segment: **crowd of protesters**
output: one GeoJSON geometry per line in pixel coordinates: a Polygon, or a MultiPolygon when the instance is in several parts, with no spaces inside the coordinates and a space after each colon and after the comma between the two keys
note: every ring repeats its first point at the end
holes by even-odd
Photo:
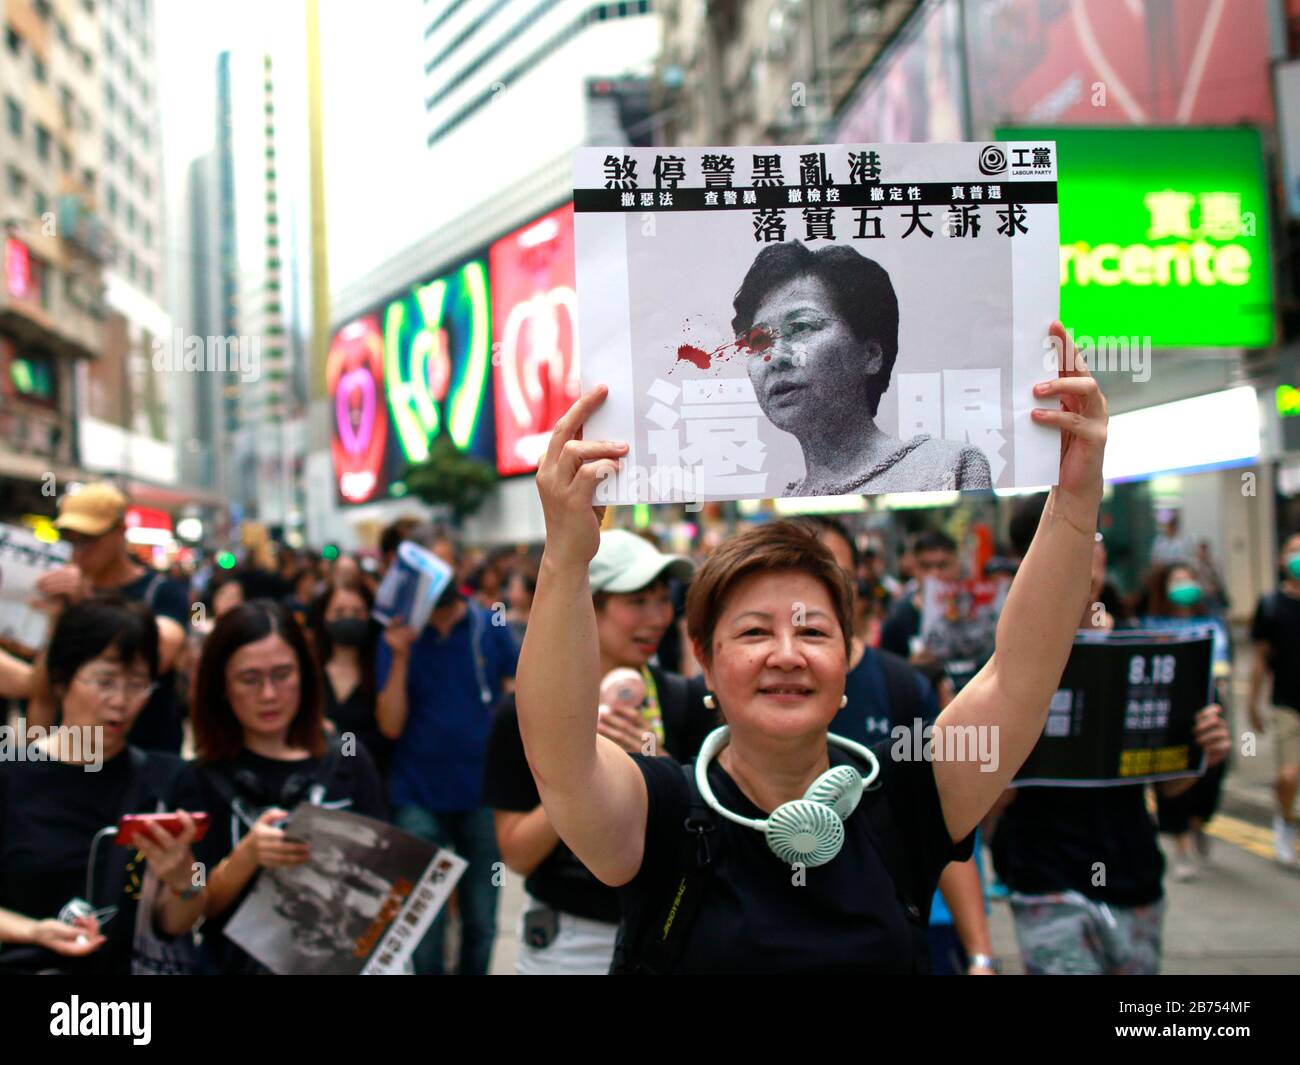
{"type": "MultiPolygon", "coordinates": [[[[1231,654],[1223,589],[1207,553],[1184,542],[1167,522],[1140,594],[1121,597],[1107,579],[1107,546],[1080,504],[1069,527],[1055,525],[1042,497],[1019,504],[1007,543],[973,575],[955,541],[936,527],[911,536],[900,554],[828,517],[762,523],[730,540],[703,538],[690,556],[662,552],[652,535],[590,526],[562,500],[552,455],[538,479],[548,517],[549,580],[540,550],[471,551],[447,529],[406,518],[386,529],[375,554],[319,553],[259,542],[235,566],[160,573],[136,560],[125,541],[126,498],[106,484],[64,497],[56,524],[72,548],[71,562],[39,580],[51,636],[32,663],[0,651],[0,696],[48,749],[44,759],[0,762],[0,972],[267,972],[221,933],[263,870],[304,863],[309,849],[280,826],[302,801],[378,818],[462,856],[469,867],[413,957],[415,973],[486,974],[492,961],[503,865],[524,878],[517,972],[716,971],[762,964],[827,971],[837,966],[973,975],[997,972],[986,899],[1007,895],[1026,972],[1159,972],[1163,947],[1164,861],[1157,833],[1171,834],[1176,878],[1198,876],[1227,766],[1231,654]],[[993,712],[1033,743],[1039,690],[1011,683],[1027,717],[1001,706],[992,677],[1032,652],[999,630],[958,648],[922,638],[924,581],[981,575],[1004,583],[1009,611],[1034,608],[1026,573],[1047,527],[1060,544],[1038,547],[1040,594],[1052,550],[1079,555],[1080,629],[1215,627],[1215,699],[1195,720],[1208,772],[1156,786],[1157,817],[1150,814],[1146,786],[1003,788],[1009,774],[959,781],[883,763],[877,770],[910,808],[851,819],[837,879],[821,878],[818,920],[790,907],[758,836],[735,828],[737,809],[754,824],[805,788],[779,788],[782,740],[765,701],[793,704],[837,680],[844,697],[824,712],[830,735],[878,752],[896,728],[993,712]],[[406,539],[440,556],[455,574],[421,631],[371,618],[378,583],[406,539]],[[695,935],[665,956],[643,937],[682,854],[713,850],[695,935]],[[105,844],[104,833],[123,814],[184,810],[175,833],[154,825],[130,849],[105,844]],[[822,611],[808,629],[784,634],[768,608],[787,586],[822,611]],[[747,668],[793,677],[809,690],[761,689],[751,699],[738,684],[747,668]],[[69,740],[78,725],[102,734],[100,772],[86,772],[89,753],[69,740]],[[716,819],[679,768],[702,762],[716,819]],[[837,932],[834,914],[880,924],[866,939],[837,932]],[[851,905],[837,893],[853,874],[872,889],[851,905]],[[750,602],[752,620],[733,626],[736,602],[750,602]],[[739,936],[736,907],[759,917],[739,936]],[[445,942],[449,919],[459,927],[455,952],[445,942]],[[201,842],[190,813],[210,819],[201,842]],[[1086,534],[1091,556],[1068,543],[1086,534]],[[895,835],[916,853],[899,859],[895,835]],[[585,701],[600,704],[589,727],[585,701]]],[[[1251,632],[1256,649],[1247,714],[1256,731],[1275,730],[1278,861],[1295,864],[1294,805],[1300,770],[1300,534],[1284,542],[1279,589],[1260,601],[1251,632]],[[1273,715],[1262,712],[1268,678],[1273,715]]],[[[1050,656],[1068,650],[1069,618],[1050,656]]],[[[833,754],[830,769],[862,761],[833,754]]]]}

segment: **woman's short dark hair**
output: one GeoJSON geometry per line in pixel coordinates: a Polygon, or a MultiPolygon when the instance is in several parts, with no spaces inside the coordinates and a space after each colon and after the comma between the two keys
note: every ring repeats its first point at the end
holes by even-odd
{"type": "Polygon", "coordinates": [[[752,574],[796,570],[819,580],[827,590],[843,635],[847,658],[851,658],[853,626],[853,590],[848,578],[811,524],[794,521],[778,521],[764,523],[730,537],[717,547],[695,574],[687,594],[686,611],[688,634],[700,646],[704,661],[710,664],[713,652],[713,636],[727,598],[739,582],[752,574]]]}
{"type": "Polygon", "coordinates": [[[835,312],[859,341],[875,340],[881,348],[883,362],[879,372],[868,381],[867,400],[871,416],[876,415],[881,397],[888,388],[898,349],[899,306],[896,294],[888,273],[879,264],[847,246],[826,246],[815,252],[797,240],[765,246],[754,259],[733,300],[735,314],[731,323],[736,337],[743,337],[751,331],[758,308],[771,292],[799,277],[814,277],[827,288],[835,312]]]}
{"type": "Polygon", "coordinates": [[[55,626],[46,652],[45,671],[49,683],[57,689],[65,689],[83,664],[108,653],[126,666],[141,657],[147,666],[151,679],[156,679],[159,672],[159,638],[155,616],[145,604],[114,596],[93,596],[71,605],[62,612],[55,626]]]}
{"type": "Polygon", "coordinates": [[[243,729],[233,711],[226,689],[226,668],[233,655],[243,647],[272,635],[279,635],[293,650],[299,670],[299,710],[289,727],[288,742],[317,756],[323,755],[327,747],[323,715],[321,674],[301,628],[284,606],[270,599],[257,599],[239,605],[223,616],[206,639],[198,665],[192,714],[197,756],[201,762],[228,761],[236,757],[244,747],[243,729]]]}

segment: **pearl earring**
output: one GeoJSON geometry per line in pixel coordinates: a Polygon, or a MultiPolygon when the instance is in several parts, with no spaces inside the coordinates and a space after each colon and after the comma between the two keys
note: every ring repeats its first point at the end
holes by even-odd
{"type": "Polygon", "coordinates": [[[712,693],[705,693],[701,700],[706,709],[713,710],[717,709],[716,701],[712,693]]]}
{"type": "Polygon", "coordinates": [[[847,706],[848,702],[847,694],[843,694],[840,699],[839,706],[841,709],[847,706]]]}

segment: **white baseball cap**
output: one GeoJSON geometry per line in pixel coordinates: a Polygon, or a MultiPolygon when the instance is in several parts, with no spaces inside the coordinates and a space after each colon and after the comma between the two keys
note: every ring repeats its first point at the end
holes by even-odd
{"type": "Polygon", "coordinates": [[[589,566],[589,585],[593,593],[601,592],[623,594],[641,590],[663,575],[687,582],[694,572],[694,564],[685,556],[660,553],[648,540],[626,530],[614,529],[601,532],[600,546],[589,566]]]}

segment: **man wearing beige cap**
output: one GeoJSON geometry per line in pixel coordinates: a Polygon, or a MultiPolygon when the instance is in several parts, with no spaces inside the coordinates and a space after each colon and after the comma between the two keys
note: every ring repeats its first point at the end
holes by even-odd
{"type": "MultiPolygon", "coordinates": [[[[72,548],[72,563],[51,571],[39,578],[35,589],[48,600],[53,613],[94,594],[112,594],[144,603],[158,616],[161,682],[132,730],[131,744],[146,749],[179,752],[183,733],[174,690],[173,660],[184,644],[189,600],[184,586],[140,565],[130,556],[126,542],[127,497],[109,483],[94,483],[62,498],[55,525],[72,548]]],[[[30,724],[52,724],[39,718],[52,713],[52,707],[32,706],[28,716],[30,724]]]]}

